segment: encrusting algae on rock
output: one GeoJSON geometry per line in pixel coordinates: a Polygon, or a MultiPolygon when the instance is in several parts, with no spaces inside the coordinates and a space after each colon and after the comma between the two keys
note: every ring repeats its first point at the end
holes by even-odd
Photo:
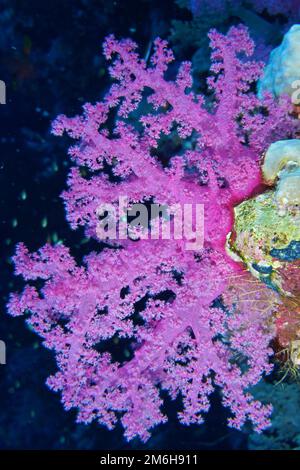
{"type": "Polygon", "coordinates": [[[256,197],[243,202],[234,209],[235,219],[234,228],[229,240],[229,251],[245,263],[252,274],[256,277],[272,286],[277,290],[281,290],[282,288],[279,272],[282,263],[276,254],[289,249],[293,246],[293,242],[298,241],[300,245],[300,229],[299,225],[292,214],[288,211],[285,215],[280,215],[276,203],[274,191],[268,191],[256,197]]]}

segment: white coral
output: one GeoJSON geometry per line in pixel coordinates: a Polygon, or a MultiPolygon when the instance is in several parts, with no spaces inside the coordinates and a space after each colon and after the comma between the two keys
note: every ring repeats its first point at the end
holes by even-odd
{"type": "Polygon", "coordinates": [[[300,206],[300,139],[294,139],[290,140],[285,140],[276,142],[271,145],[266,153],[262,168],[263,176],[266,183],[272,185],[278,180],[275,192],[275,196],[278,207],[281,212],[285,213],[286,209],[300,206]]]}
{"type": "Polygon", "coordinates": [[[278,141],[270,145],[266,153],[263,164],[262,170],[264,179],[267,184],[273,184],[281,171],[290,167],[291,169],[300,167],[300,139],[291,139],[289,140],[284,140],[278,141]]]}
{"type": "Polygon", "coordinates": [[[300,82],[300,25],[296,24],[286,33],[280,46],[273,50],[270,56],[269,62],[265,69],[264,75],[259,82],[258,87],[258,94],[261,98],[265,92],[271,92],[274,96],[278,97],[284,94],[290,95],[294,101],[297,101],[299,96],[300,82]]]}

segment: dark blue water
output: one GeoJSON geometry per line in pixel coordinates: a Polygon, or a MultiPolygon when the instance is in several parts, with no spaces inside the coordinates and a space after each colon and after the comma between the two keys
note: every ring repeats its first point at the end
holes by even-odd
{"type": "MultiPolygon", "coordinates": [[[[174,21],[193,21],[192,12],[171,0],[123,0],[119,1],[55,0],[48,2],[34,1],[0,0],[0,21],[1,38],[0,45],[0,79],[5,81],[7,88],[7,104],[1,105],[0,158],[0,224],[1,236],[0,295],[1,305],[0,338],[7,344],[7,364],[0,366],[0,449],[193,449],[247,449],[248,429],[241,432],[230,430],[226,427],[227,412],[221,407],[217,392],[212,399],[212,408],[204,425],[187,428],[178,424],[175,413],[181,403],[166,403],[170,423],[154,429],[152,438],[144,445],[137,440],[128,443],[123,439],[121,427],[111,433],[95,423],[89,426],[79,425],[75,422],[76,412],[64,412],[59,396],[46,388],[45,379],[56,370],[53,355],[41,346],[40,339],[26,327],[23,319],[12,319],[6,313],[6,304],[9,292],[22,287],[21,280],[14,277],[11,259],[16,242],[22,241],[31,249],[36,249],[48,241],[63,240],[65,244],[73,247],[74,254],[82,257],[91,248],[81,244],[82,232],[71,232],[65,219],[63,206],[59,195],[64,188],[69,165],[66,153],[66,141],[51,136],[49,132],[50,122],[60,113],[75,115],[86,101],[95,102],[107,89],[109,80],[101,50],[101,43],[106,35],[112,33],[119,37],[132,37],[140,46],[143,55],[155,37],[170,38],[178,60],[192,60],[199,47],[199,38],[191,26],[189,39],[180,35],[180,29],[174,30],[174,21]]],[[[196,85],[201,89],[207,74],[205,63],[194,60],[196,85]]],[[[272,25],[276,22],[283,31],[289,19],[282,15],[273,16],[265,12],[261,16],[272,25]]],[[[229,13],[218,25],[224,31],[241,20],[229,13]]],[[[204,31],[215,24],[207,25],[207,17],[199,20],[204,31]]]]}

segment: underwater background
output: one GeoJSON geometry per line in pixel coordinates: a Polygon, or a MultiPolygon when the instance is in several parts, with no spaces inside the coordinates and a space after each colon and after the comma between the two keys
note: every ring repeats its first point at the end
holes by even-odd
{"type": "Polygon", "coordinates": [[[256,397],[276,405],[272,420],[272,427],[260,435],[252,433],[251,427],[238,431],[226,427],[227,411],[221,407],[218,392],[214,393],[211,407],[204,425],[186,427],[179,424],[176,417],[176,403],[166,401],[165,409],[169,417],[169,422],[154,429],[151,438],[143,445],[137,438],[128,443],[124,438],[121,427],[109,431],[95,423],[90,425],[76,424],[76,411],[64,411],[59,395],[50,391],[45,384],[46,378],[56,370],[53,354],[41,346],[41,341],[20,318],[11,318],[6,313],[6,306],[10,292],[22,287],[21,280],[13,276],[12,256],[17,242],[23,241],[30,250],[35,250],[46,242],[62,241],[73,248],[75,255],[82,256],[90,251],[91,243],[87,241],[82,230],[71,231],[65,219],[64,207],[59,195],[66,186],[66,177],[70,164],[66,154],[66,140],[56,138],[49,133],[50,123],[59,114],[76,115],[86,101],[95,102],[108,90],[109,79],[101,45],[107,35],[113,33],[119,38],[129,37],[138,43],[142,56],[146,55],[157,35],[168,40],[175,53],[176,61],[191,60],[197,92],[204,92],[209,64],[209,51],[207,33],[213,27],[224,33],[233,25],[244,23],[249,27],[251,36],[262,46],[258,48],[258,58],[267,60],[269,52],[280,43],[289,26],[300,21],[298,17],[281,9],[282,2],[273,2],[274,10],[260,9],[250,1],[241,9],[225,5],[216,13],[214,2],[204,2],[204,12],[198,11],[198,2],[178,0],[125,0],[117,1],[65,0],[46,2],[34,1],[0,0],[0,21],[0,79],[6,83],[7,103],[1,106],[0,161],[0,210],[1,248],[0,291],[1,308],[0,337],[7,346],[7,363],[0,366],[0,449],[182,449],[300,449],[300,384],[288,379],[278,384],[275,372],[256,387],[256,397]]]}

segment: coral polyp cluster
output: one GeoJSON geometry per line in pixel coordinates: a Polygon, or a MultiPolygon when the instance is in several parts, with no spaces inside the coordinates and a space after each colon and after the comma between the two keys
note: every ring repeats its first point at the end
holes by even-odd
{"type": "Polygon", "coordinates": [[[262,64],[253,60],[254,44],[244,26],[231,28],[226,36],[212,30],[209,35],[212,51],[211,75],[207,81],[212,95],[208,98],[193,91],[190,62],[181,63],[174,81],[165,74],[174,57],[164,40],[157,39],[149,62],[139,57],[136,44],[130,40],[118,40],[109,35],[104,46],[105,57],[112,62],[110,73],[115,82],[101,102],[85,105],[82,115],[71,118],[59,116],[52,127],[56,136],[66,133],[77,142],[69,148],[72,166],[63,198],[71,227],[84,226],[86,235],[96,239],[97,209],[102,202],[117,206],[120,196],[127,196],[129,203],[200,204],[204,206],[204,247],[193,252],[185,249],[185,240],[123,240],[106,244],[77,263],[67,247],[46,245],[33,254],[21,243],[14,258],[17,273],[29,282],[21,294],[12,295],[8,308],[12,315],[28,314],[28,323],[43,339],[46,346],[54,351],[58,370],[47,382],[52,389],[61,392],[64,407],[78,409],[78,421],[88,423],[95,419],[111,430],[120,420],[128,440],[138,436],[143,440],[149,439],[151,427],[167,421],[162,399],[167,393],[171,399],[180,398],[179,420],[184,424],[201,423],[210,407],[210,396],[215,389],[220,390],[222,402],[230,411],[228,425],[240,429],[248,420],[259,433],[270,424],[271,407],[255,400],[249,389],[273,369],[268,358],[273,353],[269,345],[274,333],[272,308],[267,308],[262,316],[260,307],[264,300],[252,304],[241,300],[237,308],[234,296],[222,306],[222,296],[231,285],[233,276],[239,275],[246,270],[230,259],[225,250],[226,236],[232,224],[232,208],[249,196],[260,182],[259,157],[271,143],[293,133],[294,123],[289,99],[274,100],[270,95],[261,101],[255,94],[254,85],[262,72],[262,64]],[[175,135],[180,144],[177,154],[166,152],[162,140],[172,141],[175,135]],[[116,355],[114,344],[120,345],[116,355]]]}

